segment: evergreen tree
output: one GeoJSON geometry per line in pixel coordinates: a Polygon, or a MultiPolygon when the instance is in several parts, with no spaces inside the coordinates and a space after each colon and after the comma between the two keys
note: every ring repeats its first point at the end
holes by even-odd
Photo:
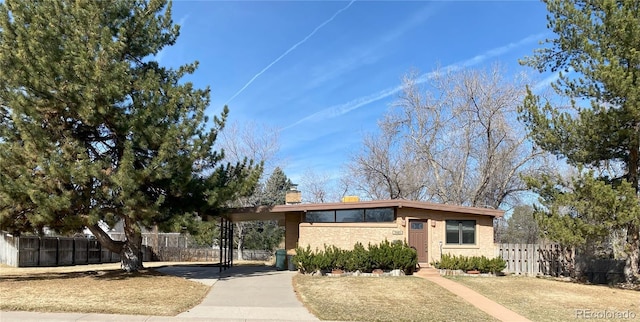
{"type": "Polygon", "coordinates": [[[153,58],[160,50],[175,43],[180,28],[171,21],[171,9],[166,0],[85,1],[7,0],[0,3],[0,191],[0,228],[16,232],[40,231],[45,226],[62,233],[78,231],[87,227],[106,248],[120,254],[124,271],[135,271],[142,268],[141,245],[141,228],[157,225],[163,229],[193,227],[197,214],[214,214],[229,200],[251,192],[260,175],[261,167],[248,160],[234,164],[220,164],[224,154],[212,149],[217,133],[223,128],[228,112],[227,107],[210,123],[204,113],[209,103],[209,89],[197,89],[181,78],[196,71],[197,62],[174,69],[162,67],[153,58]],[[99,226],[100,221],[112,225],[121,220],[124,224],[125,241],[113,241],[99,226]]]}
{"type": "Polygon", "coordinates": [[[286,192],[290,189],[292,185],[291,181],[287,177],[282,169],[278,167],[276,167],[271,175],[266,182],[263,190],[260,194],[260,204],[269,206],[278,205],[285,205],[285,200],[286,192]]]}
{"type": "Polygon", "coordinates": [[[543,71],[559,72],[559,80],[553,85],[558,94],[571,98],[573,111],[562,110],[548,101],[544,102],[530,91],[521,109],[521,118],[527,125],[536,144],[546,150],[563,157],[572,165],[589,167],[597,172],[583,172],[568,182],[549,177],[531,184],[541,195],[545,210],[538,209],[542,227],[551,238],[566,241],[566,236],[575,236],[570,241],[580,244],[614,230],[626,231],[627,259],[626,275],[630,281],[639,277],[640,243],[638,207],[640,128],[640,2],[633,0],[610,1],[606,0],[547,0],[548,25],[558,37],[546,41],[547,46],[536,51],[535,55],[522,62],[543,71]],[[607,208],[607,206],[622,202],[632,209],[607,208]],[[580,106],[579,100],[591,102],[589,107],[580,106]],[[591,180],[596,173],[598,181],[591,180]]]}
{"type": "Polygon", "coordinates": [[[533,206],[523,205],[519,205],[514,208],[513,212],[507,221],[507,226],[505,230],[502,242],[507,243],[515,243],[534,244],[538,243],[539,237],[539,228],[533,214],[534,210],[533,206]]]}

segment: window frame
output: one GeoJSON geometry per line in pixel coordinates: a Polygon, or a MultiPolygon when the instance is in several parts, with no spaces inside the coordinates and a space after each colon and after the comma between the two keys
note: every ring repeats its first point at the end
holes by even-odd
{"type": "Polygon", "coordinates": [[[461,246],[468,245],[477,245],[477,220],[459,219],[450,219],[445,221],[445,237],[446,245],[457,245],[461,246]],[[463,223],[473,223],[473,242],[470,243],[468,242],[465,243],[464,232],[465,232],[463,223]],[[449,228],[451,222],[457,222],[457,242],[450,242],[449,237],[449,232],[450,232],[449,228]]]}
{"type": "MultiPolygon", "coordinates": [[[[342,224],[365,223],[392,223],[396,221],[397,217],[397,211],[395,207],[383,207],[379,208],[361,208],[339,209],[320,210],[308,211],[304,213],[303,223],[335,223],[342,224]],[[392,210],[392,218],[388,221],[371,221],[367,220],[367,212],[373,210],[379,210],[381,209],[387,209],[392,210]],[[339,216],[339,212],[347,213],[350,212],[361,212],[362,216],[361,220],[347,221],[338,221],[339,216]],[[327,216],[328,213],[333,213],[333,221],[313,221],[309,220],[309,215],[320,214],[327,216]]],[[[370,218],[379,218],[371,216],[370,218]]]]}

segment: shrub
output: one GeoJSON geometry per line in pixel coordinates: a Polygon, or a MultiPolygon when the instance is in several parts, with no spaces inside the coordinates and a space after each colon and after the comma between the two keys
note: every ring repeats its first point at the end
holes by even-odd
{"type": "Polygon", "coordinates": [[[378,245],[373,245],[369,244],[369,250],[371,258],[373,262],[373,267],[378,269],[387,270],[391,268],[393,261],[393,251],[389,242],[386,239],[378,245]]]}
{"type": "Polygon", "coordinates": [[[503,271],[506,267],[506,261],[501,258],[496,257],[488,261],[487,270],[489,272],[496,274],[499,272],[503,271]]]}
{"type": "Polygon", "coordinates": [[[353,250],[347,251],[346,256],[347,260],[346,261],[345,270],[353,272],[359,270],[362,272],[371,272],[373,266],[373,262],[371,258],[370,253],[361,243],[357,242],[354,246],[353,250]]]}
{"type": "Polygon", "coordinates": [[[410,247],[405,243],[393,243],[391,246],[392,258],[391,269],[399,269],[403,270],[407,274],[412,274],[418,262],[416,250],[410,247]]]}
{"type": "Polygon", "coordinates": [[[346,259],[347,251],[342,250],[335,246],[326,246],[325,244],[324,254],[326,262],[327,268],[325,269],[344,269],[346,265],[346,259]]]}
{"type": "Polygon", "coordinates": [[[310,245],[306,249],[299,247],[296,248],[296,254],[292,258],[293,262],[294,262],[297,269],[304,274],[311,273],[317,270],[317,268],[315,265],[315,254],[311,250],[310,245]]]}
{"type": "Polygon", "coordinates": [[[489,259],[484,256],[472,256],[474,257],[459,256],[443,254],[440,261],[433,262],[432,265],[436,268],[440,269],[461,270],[465,271],[472,270],[478,270],[482,273],[496,273],[502,271],[506,266],[506,262],[501,258],[497,258],[489,259]]]}
{"type": "MultiPolygon", "coordinates": [[[[313,262],[316,269],[319,270],[323,271],[327,271],[333,268],[333,259],[332,254],[327,254],[327,252],[319,250],[316,250],[316,251],[313,262]]],[[[325,245],[325,250],[327,249],[325,245]]]]}
{"type": "Polygon", "coordinates": [[[363,272],[369,272],[377,268],[385,270],[392,269],[401,269],[408,274],[412,273],[417,263],[417,255],[416,251],[403,242],[396,242],[390,243],[386,240],[378,245],[369,244],[368,250],[360,243],[355,244],[353,250],[348,251],[340,249],[335,246],[325,246],[323,250],[311,251],[310,246],[304,249],[300,247],[296,248],[296,254],[292,259],[299,271],[306,274],[315,272],[316,270],[327,271],[333,269],[344,269],[348,271],[354,271],[359,270],[363,272]]]}

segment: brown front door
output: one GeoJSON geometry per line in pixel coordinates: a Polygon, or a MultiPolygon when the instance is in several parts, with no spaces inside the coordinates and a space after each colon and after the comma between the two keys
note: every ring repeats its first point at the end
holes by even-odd
{"type": "Polygon", "coordinates": [[[427,220],[409,220],[409,245],[415,248],[417,252],[419,262],[424,263],[428,262],[428,258],[427,254],[428,250],[427,243],[427,220]]]}

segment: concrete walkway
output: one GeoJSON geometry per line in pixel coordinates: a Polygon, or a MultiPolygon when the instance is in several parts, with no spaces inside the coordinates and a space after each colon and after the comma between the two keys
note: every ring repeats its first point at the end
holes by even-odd
{"type": "Polygon", "coordinates": [[[416,273],[414,275],[428,280],[435,283],[462,298],[481,310],[501,321],[516,322],[531,322],[527,318],[491,300],[477,292],[463,285],[448,279],[441,277],[438,271],[434,269],[423,268],[416,273]]]}
{"type": "Polygon", "coordinates": [[[236,266],[220,274],[217,267],[179,266],[156,268],[163,273],[187,278],[213,287],[202,302],[190,310],[174,317],[83,313],[50,313],[7,311],[0,312],[0,322],[11,321],[28,322],[35,321],[177,321],[319,321],[316,317],[309,313],[296,298],[292,284],[292,276],[296,272],[282,271],[277,271],[273,268],[261,266],[236,266]]]}
{"type": "Polygon", "coordinates": [[[193,318],[235,320],[266,320],[289,321],[319,321],[316,317],[309,313],[298,300],[295,295],[292,284],[292,276],[297,272],[277,271],[271,267],[261,266],[236,266],[222,273],[210,292],[201,304],[184,313],[179,314],[176,318],[193,318]]]}

